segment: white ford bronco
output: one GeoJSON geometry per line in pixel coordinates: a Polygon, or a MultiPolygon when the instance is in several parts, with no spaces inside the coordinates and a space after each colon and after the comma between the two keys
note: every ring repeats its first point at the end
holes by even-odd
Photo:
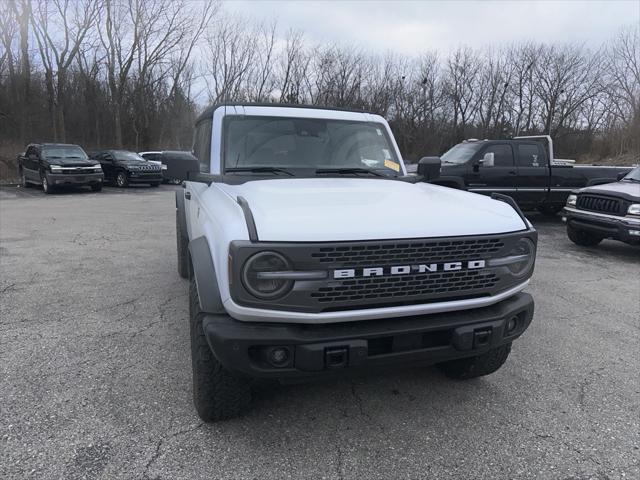
{"type": "Polygon", "coordinates": [[[185,180],[176,197],[178,271],[182,277],[190,279],[190,322],[194,401],[198,414],[205,422],[235,417],[250,405],[252,380],[262,378],[284,381],[354,369],[406,363],[437,364],[449,378],[465,379],[493,373],[506,361],[512,342],[524,332],[533,318],[533,297],[523,292],[533,272],[538,235],[510,198],[499,194],[489,197],[426,183],[439,175],[440,159],[427,156],[420,161],[417,176],[409,176],[387,121],[375,114],[317,107],[245,104],[225,104],[208,108],[197,120],[192,160],[184,162],[180,176],[185,180]]]}

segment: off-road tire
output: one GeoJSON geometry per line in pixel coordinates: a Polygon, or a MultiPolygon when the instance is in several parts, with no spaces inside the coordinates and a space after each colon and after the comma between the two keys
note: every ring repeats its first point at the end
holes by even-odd
{"type": "Polygon", "coordinates": [[[553,217],[555,217],[562,209],[562,207],[546,205],[545,206],[541,206],[537,207],[537,210],[542,214],[546,216],[553,217]]]}
{"type": "Polygon", "coordinates": [[[603,238],[592,234],[583,230],[577,229],[567,224],[567,235],[570,240],[576,244],[580,246],[595,246],[599,244],[603,239],[603,238]]]}
{"type": "Polygon", "coordinates": [[[190,284],[190,325],[191,347],[193,379],[193,397],[196,410],[200,418],[206,422],[220,421],[234,418],[242,414],[249,406],[251,399],[251,387],[249,379],[236,376],[224,368],[215,358],[205,338],[202,323],[203,316],[199,304],[199,299],[195,280],[192,276],[190,284]]]}
{"type": "Polygon", "coordinates": [[[102,183],[98,184],[91,185],[91,190],[94,192],[100,192],[102,189],[102,183]]]}
{"type": "Polygon", "coordinates": [[[179,213],[176,208],[176,236],[177,252],[178,272],[180,276],[185,279],[189,278],[189,268],[188,245],[188,241],[187,232],[183,232],[179,218],[179,213]]]}
{"type": "Polygon", "coordinates": [[[438,366],[448,378],[464,380],[488,375],[497,371],[506,361],[511,349],[511,343],[509,343],[490,350],[480,355],[441,363],[438,366]]]}
{"type": "Polygon", "coordinates": [[[117,187],[124,188],[128,186],[129,183],[126,172],[121,171],[119,172],[118,172],[114,181],[117,187]]]}

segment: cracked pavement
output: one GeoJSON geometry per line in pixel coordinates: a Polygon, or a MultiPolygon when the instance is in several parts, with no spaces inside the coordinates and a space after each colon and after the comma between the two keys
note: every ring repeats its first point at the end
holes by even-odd
{"type": "Polygon", "coordinates": [[[579,248],[567,240],[561,220],[530,216],[541,236],[536,272],[528,290],[536,299],[536,313],[531,327],[515,345],[505,366],[493,376],[466,382],[449,381],[431,367],[407,367],[287,386],[261,385],[255,394],[252,410],[242,418],[218,424],[202,424],[192,406],[187,313],[187,284],[176,272],[173,188],[164,186],[159,189],[137,188],[45,195],[38,189],[0,188],[0,478],[128,479],[303,478],[350,479],[396,478],[481,479],[489,478],[600,479],[640,478],[640,248],[606,240],[598,248],[579,248]]]}

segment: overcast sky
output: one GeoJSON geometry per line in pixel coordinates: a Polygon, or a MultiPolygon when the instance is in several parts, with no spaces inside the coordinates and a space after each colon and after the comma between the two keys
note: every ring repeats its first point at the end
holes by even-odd
{"type": "Polygon", "coordinates": [[[479,47],[489,45],[498,46],[526,40],[545,41],[551,43],[571,41],[583,42],[590,47],[597,47],[612,36],[622,25],[640,24],[640,0],[575,1],[466,1],[304,1],[234,0],[225,3],[225,10],[258,19],[277,19],[280,32],[293,28],[303,30],[307,40],[313,43],[335,43],[355,45],[374,52],[390,51],[410,55],[430,50],[445,52],[461,44],[479,47]]]}

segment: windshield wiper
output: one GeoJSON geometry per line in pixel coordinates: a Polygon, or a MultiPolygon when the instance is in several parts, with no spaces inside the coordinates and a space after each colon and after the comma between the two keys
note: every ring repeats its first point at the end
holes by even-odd
{"type": "Polygon", "coordinates": [[[351,168],[326,168],[316,169],[315,174],[330,174],[334,173],[339,174],[368,174],[384,178],[388,178],[388,176],[375,171],[370,169],[355,167],[351,168]]]}
{"type": "Polygon", "coordinates": [[[280,167],[274,167],[265,166],[261,167],[238,167],[226,168],[224,172],[244,172],[267,173],[282,173],[286,174],[290,176],[294,176],[294,174],[288,170],[280,167]]]}
{"type": "Polygon", "coordinates": [[[627,181],[640,182],[640,179],[636,179],[632,177],[625,177],[620,180],[625,181],[627,181]]]}

